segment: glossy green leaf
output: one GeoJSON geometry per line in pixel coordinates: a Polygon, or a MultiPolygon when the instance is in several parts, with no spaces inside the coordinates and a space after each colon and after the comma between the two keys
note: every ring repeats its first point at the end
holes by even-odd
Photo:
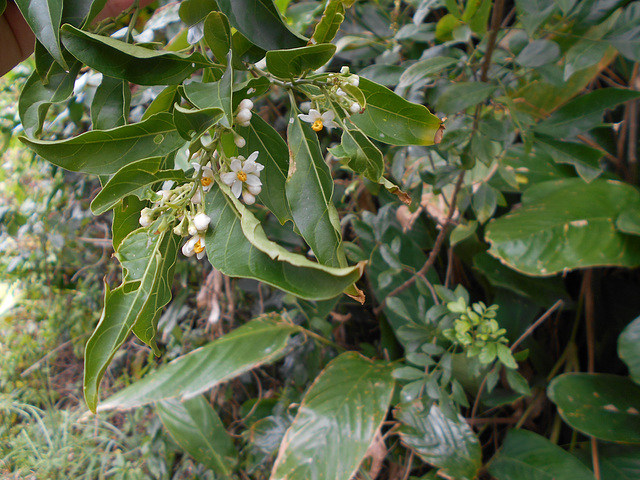
{"type": "Polygon", "coordinates": [[[287,198],[285,188],[289,165],[289,152],[287,144],[276,130],[258,115],[253,115],[249,127],[237,127],[236,131],[246,140],[246,145],[239,152],[246,157],[256,151],[260,152],[257,161],[265,167],[261,174],[261,179],[263,183],[262,190],[258,197],[258,202],[266,206],[278,219],[281,224],[293,219],[287,198]]]}
{"type": "Polygon", "coordinates": [[[532,432],[514,429],[509,432],[501,450],[497,454],[489,466],[489,471],[491,475],[500,480],[596,480],[589,469],[576,458],[547,439],[532,432]]]}
{"type": "Polygon", "coordinates": [[[515,0],[515,2],[518,14],[518,18],[522,23],[529,37],[533,37],[539,26],[546,21],[557,8],[554,0],[515,0]]]}
{"type": "Polygon", "coordinates": [[[334,156],[340,159],[350,168],[355,172],[365,176],[375,183],[379,182],[384,171],[384,160],[381,152],[367,137],[358,130],[351,130],[347,129],[343,131],[341,143],[339,146],[328,149],[334,156]]]}
{"type": "Polygon", "coordinates": [[[582,143],[561,141],[547,137],[537,136],[536,143],[541,146],[553,159],[557,163],[573,165],[580,176],[585,182],[590,182],[599,176],[603,171],[600,161],[604,155],[603,151],[588,146],[582,143]]]}
{"type": "Polygon", "coordinates": [[[615,442],[640,443],[640,386],[636,384],[627,377],[605,374],[571,373],[561,375],[553,379],[547,390],[547,396],[558,406],[558,412],[565,422],[578,431],[600,439],[615,442]]]}
{"type": "Polygon", "coordinates": [[[359,87],[363,92],[367,100],[367,107],[363,113],[352,115],[349,119],[364,133],[375,140],[394,145],[432,145],[436,134],[442,122],[424,106],[409,102],[385,87],[364,78],[360,78],[359,87]]]}
{"type": "Polygon", "coordinates": [[[142,199],[145,198],[144,191],[144,187],[169,180],[182,181],[186,180],[183,170],[167,170],[159,171],[163,157],[153,157],[148,159],[144,159],[125,166],[118,171],[104,186],[91,203],[91,209],[94,215],[99,215],[110,210],[119,204],[120,200],[130,195],[135,195],[142,199]]]}
{"type": "MultiPolygon", "coordinates": [[[[600,476],[601,480],[637,480],[640,476],[640,446],[627,446],[611,444],[598,445],[598,458],[600,469],[600,476]]],[[[592,465],[591,455],[584,450],[577,453],[580,459],[581,458],[586,465],[592,465]]]]}
{"type": "Polygon", "coordinates": [[[67,63],[63,56],[60,41],[60,28],[63,10],[63,0],[16,0],[17,5],[30,28],[34,33],[39,42],[43,45],[60,66],[67,70],[67,63]]]}
{"type": "Polygon", "coordinates": [[[605,110],[613,108],[619,104],[640,97],[640,92],[623,89],[605,88],[607,89],[599,89],[578,97],[558,109],[547,119],[539,123],[535,128],[536,132],[558,138],[570,138],[583,133],[601,124],[605,110]]]}
{"type": "Polygon", "coordinates": [[[634,235],[640,235],[640,211],[632,207],[623,211],[618,218],[616,222],[616,228],[622,232],[634,235]]]}
{"type": "Polygon", "coordinates": [[[441,72],[448,67],[454,65],[459,61],[453,58],[439,56],[416,62],[404,71],[401,76],[398,84],[398,88],[405,88],[441,72]]]}
{"type": "Polygon", "coordinates": [[[106,131],[90,131],[73,138],[57,141],[36,140],[20,137],[20,140],[42,157],[52,163],[68,170],[105,175],[114,174],[122,167],[134,161],[155,156],[163,156],[176,150],[184,144],[184,140],[176,130],[173,121],[172,115],[168,113],[161,113],[151,117],[143,122],[127,125],[106,131]]]}
{"type": "Polygon", "coordinates": [[[193,26],[205,20],[205,19],[210,13],[215,12],[218,8],[216,0],[184,0],[180,2],[179,13],[180,19],[189,27],[193,26]]]}
{"type": "Polygon", "coordinates": [[[488,85],[480,82],[460,82],[449,85],[438,98],[436,102],[436,109],[447,114],[453,114],[465,111],[466,109],[474,106],[484,101],[495,91],[497,87],[492,85],[488,85]]]}
{"type": "Polygon", "coordinates": [[[631,186],[623,183],[597,179],[587,185],[581,179],[575,178],[541,183],[528,189],[522,197],[522,207],[489,223],[486,232],[486,240],[492,244],[489,253],[510,267],[529,275],[550,275],[568,270],[598,266],[636,266],[640,264],[640,241],[638,237],[622,233],[615,228],[617,217],[627,208],[640,208],[640,194],[631,186]]]}
{"type": "Polygon", "coordinates": [[[376,433],[386,416],[393,391],[394,383],[390,369],[386,364],[372,362],[355,352],[346,352],[331,361],[315,380],[300,404],[296,418],[283,439],[269,480],[305,480],[316,478],[348,480],[354,477],[376,433]]]}
{"type": "Polygon", "coordinates": [[[334,186],[330,171],[323,157],[316,134],[308,123],[303,123],[296,114],[297,110],[294,105],[287,132],[290,156],[290,164],[286,187],[286,194],[296,228],[310,247],[321,264],[336,267],[347,266],[342,252],[341,233],[338,215],[332,200],[334,186]]]}
{"type": "Polygon", "coordinates": [[[597,64],[602,60],[609,47],[606,42],[600,40],[582,39],[571,47],[566,54],[565,58],[564,81],[568,80],[574,73],[597,64]]]}
{"type": "Polygon", "coordinates": [[[535,68],[543,66],[554,62],[559,58],[561,54],[559,45],[555,41],[544,39],[540,39],[534,41],[526,46],[515,58],[515,62],[524,67],[535,68]]]}
{"type": "Polygon", "coordinates": [[[230,24],[252,43],[265,50],[275,50],[300,47],[307,43],[307,39],[291,31],[283,20],[272,0],[218,0],[219,9],[228,17],[230,24]]]}
{"type": "Polygon", "coordinates": [[[485,34],[487,30],[491,9],[493,2],[492,0],[469,0],[462,17],[462,20],[468,24],[472,31],[480,35],[485,34]]]}
{"type": "Polygon", "coordinates": [[[0,14],[1,16],[4,12],[6,8],[7,4],[7,0],[0,0],[0,14]]]}
{"type": "Polygon", "coordinates": [[[605,39],[617,49],[623,55],[633,61],[640,62],[640,5],[632,1],[622,13],[618,19],[612,30],[605,39]]]}
{"type": "Polygon", "coordinates": [[[208,258],[212,265],[223,273],[233,277],[252,278],[263,282],[302,298],[313,300],[329,299],[337,296],[361,276],[361,266],[342,268],[333,268],[310,261],[306,257],[289,252],[274,242],[268,240],[259,222],[245,206],[233,196],[227,186],[221,185],[226,190],[225,194],[215,185],[206,197],[206,212],[211,218],[211,224],[217,227],[207,230],[206,241],[206,249],[208,258]]]}
{"type": "Polygon", "coordinates": [[[246,67],[243,62],[255,63],[265,57],[266,51],[263,49],[255,45],[248,39],[238,31],[237,31],[232,34],[232,47],[233,57],[232,55],[234,69],[235,68],[242,70],[246,70],[246,67]]]}
{"type": "Polygon", "coordinates": [[[109,398],[100,405],[98,410],[128,409],[172,398],[189,399],[261,365],[271,363],[280,358],[288,350],[289,338],[300,329],[294,325],[283,322],[281,318],[263,317],[249,322],[206,345],[178,358],[147,375],[137,382],[125,388],[109,398]]]}
{"type": "Polygon", "coordinates": [[[131,96],[131,91],[128,83],[122,80],[104,76],[101,83],[97,88],[91,104],[91,112],[92,126],[94,130],[106,130],[125,125],[128,119],[131,96]]]}
{"type": "Polygon", "coordinates": [[[142,209],[147,206],[147,202],[139,199],[133,196],[130,196],[123,199],[115,208],[113,213],[112,228],[112,243],[114,250],[118,250],[121,244],[128,235],[140,227],[139,220],[142,209]]]}
{"type": "Polygon", "coordinates": [[[224,125],[229,126],[233,123],[232,98],[233,70],[230,65],[220,81],[209,83],[191,82],[181,87],[181,91],[186,99],[200,109],[205,109],[218,108],[222,109],[225,115],[223,122],[224,125]]]}
{"type": "Polygon", "coordinates": [[[316,70],[328,62],[333,56],[336,50],[336,46],[332,44],[320,44],[290,49],[268,51],[266,57],[267,67],[270,73],[281,78],[295,78],[299,77],[304,73],[311,70],[316,70]]]}
{"type": "Polygon", "coordinates": [[[196,460],[210,468],[219,475],[230,476],[237,461],[237,451],[231,439],[218,415],[208,402],[201,394],[193,398],[183,401],[175,398],[161,401],[156,404],[156,409],[161,421],[176,442],[196,460]]]}
{"type": "Polygon", "coordinates": [[[224,111],[216,107],[201,109],[190,109],[184,108],[176,104],[173,110],[173,119],[177,129],[181,136],[187,140],[192,140],[199,137],[210,128],[219,122],[224,117],[224,111]]]}
{"type": "Polygon", "coordinates": [[[146,120],[153,115],[164,112],[170,112],[177,101],[179,101],[180,97],[178,93],[178,86],[174,85],[171,85],[166,87],[160,92],[147,108],[141,118],[141,121],[146,120]]]}
{"type": "MultiPolygon", "coordinates": [[[[107,287],[105,298],[105,306],[99,323],[86,345],[85,356],[84,392],[86,402],[90,410],[96,412],[99,384],[114,355],[130,334],[136,323],[151,324],[161,310],[171,299],[171,287],[177,252],[177,237],[168,231],[157,235],[143,228],[132,233],[120,244],[117,255],[125,271],[124,281],[118,288],[111,290],[107,287]]],[[[153,336],[147,335],[146,341],[150,342],[153,336]]]]}
{"type": "Polygon", "coordinates": [[[189,56],[166,51],[158,51],[131,44],[109,37],[93,34],[79,30],[69,25],[65,25],[61,28],[63,44],[77,59],[98,71],[111,77],[123,79],[141,85],[161,85],[178,84],[197,70],[210,65],[207,59],[199,53],[194,53],[189,56]]]}
{"type": "Polygon", "coordinates": [[[206,18],[204,24],[204,37],[205,41],[211,50],[217,60],[221,63],[226,65],[228,52],[231,48],[231,29],[227,18],[222,12],[211,12],[206,18]]]}
{"type": "Polygon", "coordinates": [[[640,317],[633,321],[623,330],[618,339],[618,354],[628,367],[630,376],[636,383],[640,384],[640,317]]]}
{"type": "Polygon", "coordinates": [[[477,438],[461,415],[456,422],[446,417],[436,405],[426,406],[421,399],[412,402],[399,405],[395,411],[395,418],[402,423],[398,431],[403,444],[414,451],[421,459],[439,469],[441,476],[463,480],[474,480],[482,463],[481,447],[477,438]]]}
{"type": "Polygon", "coordinates": [[[345,16],[345,7],[342,0],[329,0],[326,5],[323,15],[318,23],[315,27],[311,40],[318,44],[321,44],[331,42],[340,28],[345,16]]]}

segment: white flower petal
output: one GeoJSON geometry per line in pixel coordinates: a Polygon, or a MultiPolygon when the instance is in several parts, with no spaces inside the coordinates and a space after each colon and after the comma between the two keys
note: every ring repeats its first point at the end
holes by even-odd
{"type": "Polygon", "coordinates": [[[249,99],[243,99],[239,104],[239,109],[243,109],[250,110],[252,109],[254,105],[252,101],[249,99]]]}
{"type": "Polygon", "coordinates": [[[262,186],[257,186],[247,185],[247,191],[251,194],[255,196],[260,194],[262,189],[262,186]]]}
{"type": "Polygon", "coordinates": [[[257,170],[255,162],[251,162],[247,161],[243,164],[242,172],[243,171],[247,174],[253,173],[257,170]]]}
{"type": "Polygon", "coordinates": [[[259,155],[259,151],[254,151],[254,152],[250,154],[246,161],[249,162],[255,162],[257,159],[259,155]]]}
{"type": "Polygon", "coordinates": [[[196,205],[200,204],[202,200],[200,189],[197,189],[193,196],[191,200],[192,203],[196,205]]]}
{"type": "Polygon", "coordinates": [[[239,198],[242,192],[242,182],[238,180],[236,180],[233,184],[231,188],[231,190],[233,194],[237,198],[239,198]]]}
{"type": "Polygon", "coordinates": [[[246,191],[242,193],[243,199],[243,200],[247,205],[251,205],[255,203],[255,196],[250,193],[246,191]]]}
{"type": "Polygon", "coordinates": [[[242,169],[242,161],[240,158],[236,158],[232,157],[232,161],[230,165],[230,167],[233,172],[237,172],[242,169]]]}
{"type": "Polygon", "coordinates": [[[234,172],[228,172],[226,173],[222,173],[220,176],[221,180],[227,185],[231,186],[237,179],[237,174],[234,172]]]}
{"type": "Polygon", "coordinates": [[[262,185],[262,183],[257,175],[249,174],[248,173],[246,181],[247,185],[254,186],[258,186],[262,185]]]}
{"type": "Polygon", "coordinates": [[[329,110],[325,112],[324,112],[321,117],[322,120],[325,124],[330,122],[335,118],[335,114],[333,110],[329,110]]]}
{"type": "Polygon", "coordinates": [[[316,120],[313,120],[311,116],[307,114],[298,114],[299,119],[305,122],[310,123],[312,123],[316,120]]]}

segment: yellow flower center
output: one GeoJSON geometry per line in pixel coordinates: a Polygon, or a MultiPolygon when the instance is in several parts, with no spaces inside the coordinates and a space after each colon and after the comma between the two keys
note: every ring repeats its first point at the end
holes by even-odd
{"type": "Polygon", "coordinates": [[[322,119],[318,118],[320,119],[315,120],[313,124],[312,125],[312,129],[317,132],[321,131],[323,128],[323,123],[322,119]]]}
{"type": "Polygon", "coordinates": [[[198,240],[195,244],[193,248],[194,250],[197,254],[201,253],[204,249],[204,248],[201,244],[200,240],[198,240]]]}
{"type": "Polygon", "coordinates": [[[201,185],[205,187],[211,185],[213,180],[209,177],[204,177],[204,175],[201,179],[201,185]]]}
{"type": "Polygon", "coordinates": [[[237,179],[241,181],[242,182],[246,182],[247,178],[247,174],[243,171],[242,172],[241,170],[237,172],[237,179]]]}

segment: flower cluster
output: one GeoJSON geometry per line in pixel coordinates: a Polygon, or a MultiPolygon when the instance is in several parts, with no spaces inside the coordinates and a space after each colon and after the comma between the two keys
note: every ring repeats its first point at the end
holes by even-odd
{"type": "Polygon", "coordinates": [[[262,183],[259,177],[261,172],[265,167],[261,164],[256,162],[259,152],[255,151],[246,159],[242,156],[232,157],[231,162],[229,167],[231,171],[225,173],[221,173],[220,177],[223,182],[230,187],[233,194],[238,198],[242,195],[244,202],[249,205],[255,203],[255,196],[261,192],[262,187],[262,183]]]}

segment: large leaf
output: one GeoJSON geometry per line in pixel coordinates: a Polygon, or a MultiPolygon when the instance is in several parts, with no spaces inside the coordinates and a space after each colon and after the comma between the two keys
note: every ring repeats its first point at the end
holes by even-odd
{"type": "Polygon", "coordinates": [[[379,182],[384,170],[384,160],[381,151],[375,146],[371,140],[358,130],[354,130],[344,129],[342,136],[341,143],[339,146],[329,149],[332,154],[343,161],[347,166],[357,173],[365,176],[375,183],[379,182]]]}
{"type": "Polygon", "coordinates": [[[263,317],[249,322],[222,337],[163,366],[109,398],[100,405],[98,410],[128,409],[171,398],[180,398],[184,400],[195,397],[221,383],[236,377],[260,365],[271,363],[280,358],[287,350],[290,336],[299,331],[297,326],[283,322],[280,318],[263,317]]]}
{"type": "Polygon", "coordinates": [[[128,125],[105,131],[90,131],[73,138],[57,141],[36,140],[20,137],[20,140],[42,157],[52,163],[68,170],[105,175],[115,174],[122,167],[134,161],[154,156],[162,156],[178,149],[185,142],[177,131],[174,125],[172,115],[168,113],[161,113],[151,117],[144,121],[139,123],[128,125]]]}
{"type": "Polygon", "coordinates": [[[67,64],[63,56],[60,43],[60,28],[63,10],[63,0],[17,0],[16,3],[20,10],[22,15],[40,43],[42,44],[61,67],[67,69],[67,64]]]}
{"type": "Polygon", "coordinates": [[[453,478],[461,480],[474,480],[482,463],[481,447],[477,438],[461,415],[456,422],[446,417],[436,405],[431,405],[429,409],[420,399],[411,403],[401,404],[395,411],[395,415],[402,425],[398,431],[402,441],[407,447],[411,449],[424,461],[440,469],[442,476],[446,478],[453,478]]]}
{"type": "Polygon", "coordinates": [[[547,390],[548,397],[558,406],[558,412],[565,422],[573,428],[591,436],[608,441],[634,443],[640,443],[640,386],[636,384],[626,377],[604,374],[572,373],[558,376],[550,384],[547,390]]]}
{"type": "Polygon", "coordinates": [[[65,25],[61,30],[64,45],[77,59],[108,76],[123,79],[141,85],[161,85],[178,84],[197,70],[211,65],[207,59],[199,53],[194,53],[188,56],[172,52],[151,50],[140,46],[134,45],[109,37],[93,34],[79,30],[69,25],[65,25]]]}
{"type": "Polygon", "coordinates": [[[576,458],[545,438],[532,432],[521,430],[511,430],[507,436],[503,446],[489,466],[489,473],[499,480],[596,480],[591,471],[576,458]]]}
{"type": "Polygon", "coordinates": [[[366,97],[367,105],[363,113],[352,115],[349,119],[368,136],[384,143],[395,145],[433,145],[435,136],[441,125],[441,121],[424,106],[412,103],[397,95],[387,88],[364,78],[360,78],[359,87],[366,97]]]}
{"type": "Polygon", "coordinates": [[[631,377],[636,383],[640,384],[640,317],[638,317],[627,326],[620,335],[618,339],[618,356],[624,361],[628,368],[631,377]]]}
{"type": "Polygon", "coordinates": [[[345,7],[342,0],[329,0],[326,5],[324,12],[319,22],[315,27],[312,38],[315,43],[328,43],[335,37],[345,17],[345,7]]]}
{"type": "Polygon", "coordinates": [[[130,196],[123,199],[115,208],[113,213],[112,228],[112,243],[114,250],[118,250],[120,245],[129,234],[140,227],[139,220],[142,209],[148,205],[147,201],[141,200],[134,196],[130,196]]]}
{"type": "Polygon", "coordinates": [[[600,160],[604,155],[603,151],[588,146],[582,143],[561,141],[550,138],[551,137],[536,136],[537,144],[541,146],[553,159],[557,163],[573,165],[580,176],[584,181],[589,182],[598,177],[603,171],[600,160]]]}
{"type": "Polygon", "coordinates": [[[611,32],[607,35],[606,40],[614,46],[621,54],[635,62],[640,61],[640,5],[632,1],[619,17],[611,32]]]}
{"type": "Polygon", "coordinates": [[[197,138],[223,118],[224,114],[223,110],[217,107],[200,109],[188,109],[176,104],[173,111],[174,123],[178,131],[183,138],[187,140],[191,140],[197,138]]]}
{"type": "Polygon", "coordinates": [[[640,238],[616,230],[616,219],[625,208],[640,208],[640,195],[632,186],[618,182],[597,179],[588,184],[577,178],[540,183],[528,189],[522,197],[522,207],[489,223],[485,237],[491,244],[490,253],[512,268],[530,275],[550,275],[572,269],[596,266],[636,266],[640,264],[640,238]]]}
{"type": "Polygon", "coordinates": [[[195,459],[213,470],[220,475],[227,476],[231,475],[233,468],[237,462],[237,451],[219,416],[203,396],[199,395],[183,402],[175,398],[158,402],[156,406],[159,417],[165,427],[177,443],[195,459]]]}
{"type": "MultiPolygon", "coordinates": [[[[600,476],[601,480],[636,480],[640,478],[640,446],[625,446],[608,444],[610,445],[598,445],[598,459],[600,466],[600,476]]],[[[583,455],[579,455],[588,466],[592,463],[590,456],[583,451],[583,455]]]]}
{"type": "Polygon", "coordinates": [[[125,125],[128,119],[131,96],[131,91],[128,83],[123,80],[104,76],[101,83],[96,90],[91,105],[91,112],[92,126],[94,130],[105,130],[125,125]]]}
{"type": "Polygon", "coordinates": [[[226,118],[224,122],[224,126],[230,126],[233,120],[232,115],[232,97],[233,71],[230,64],[220,81],[208,83],[192,82],[181,87],[180,89],[186,99],[200,109],[219,108],[224,112],[226,118]]]}
{"type": "Polygon", "coordinates": [[[316,134],[307,123],[303,123],[298,117],[294,108],[287,132],[290,155],[290,164],[286,187],[286,193],[296,227],[321,264],[337,267],[345,266],[346,262],[342,253],[340,228],[338,215],[332,200],[334,182],[330,171],[322,155],[316,134]]]}
{"type": "Polygon", "coordinates": [[[378,429],[386,416],[394,386],[391,370],[387,365],[372,362],[354,352],[347,352],[334,359],[320,374],[304,397],[293,423],[285,435],[269,480],[300,480],[317,479],[348,480],[354,477],[378,429]]]}
{"type": "Polygon", "coordinates": [[[292,49],[268,51],[266,57],[267,67],[270,73],[278,77],[285,78],[295,78],[300,76],[307,71],[318,69],[330,60],[333,56],[336,50],[336,46],[332,44],[319,44],[292,49]]]}
{"type": "Polygon", "coordinates": [[[485,100],[495,91],[497,87],[492,85],[488,85],[480,82],[461,82],[449,85],[437,99],[436,106],[437,110],[447,114],[453,114],[465,111],[467,108],[472,107],[485,100]]]}
{"type": "Polygon", "coordinates": [[[204,22],[204,39],[217,60],[221,63],[226,64],[228,53],[231,47],[231,29],[228,20],[225,15],[220,12],[211,12],[206,18],[204,22]]]}
{"type": "Polygon", "coordinates": [[[87,404],[94,413],[98,402],[98,391],[100,382],[114,355],[130,334],[136,323],[153,324],[161,308],[171,300],[171,287],[177,252],[177,237],[169,232],[154,234],[145,229],[139,229],[127,237],[119,246],[118,257],[125,271],[125,277],[122,285],[111,291],[108,287],[105,296],[105,306],[99,324],[87,343],[85,353],[84,393],[87,404]]]}
{"type": "Polygon", "coordinates": [[[272,0],[218,0],[219,9],[228,17],[229,22],[251,42],[264,50],[274,50],[301,47],[307,43],[307,39],[291,31],[282,19],[272,0]]]}
{"type": "Polygon", "coordinates": [[[267,238],[259,222],[248,209],[232,195],[226,186],[213,187],[206,197],[206,212],[211,218],[211,224],[216,226],[207,231],[205,244],[208,258],[212,265],[223,273],[233,277],[253,278],[302,298],[317,300],[332,298],[338,295],[360,277],[362,265],[345,268],[333,268],[313,262],[301,255],[291,253],[267,238]],[[226,193],[221,192],[221,188],[226,189],[226,193]]]}

